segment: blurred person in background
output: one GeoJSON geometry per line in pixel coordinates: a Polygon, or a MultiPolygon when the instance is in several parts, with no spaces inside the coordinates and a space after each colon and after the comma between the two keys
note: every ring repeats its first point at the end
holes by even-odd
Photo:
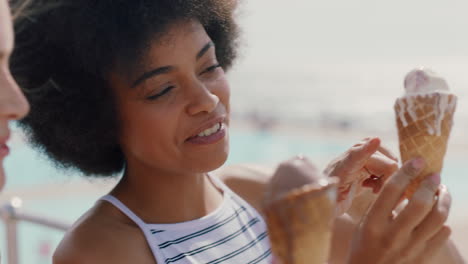
{"type": "MultiPolygon", "coordinates": [[[[196,0],[190,1],[160,0],[107,1],[37,0],[15,24],[17,45],[11,61],[13,74],[24,90],[32,106],[31,114],[20,123],[34,146],[45,153],[59,166],[78,170],[85,176],[111,177],[123,173],[122,178],[112,191],[81,217],[67,233],[54,255],[54,263],[264,263],[272,261],[265,224],[260,212],[264,189],[272,175],[288,177],[292,174],[310,174],[311,163],[306,159],[285,161],[275,170],[238,166],[219,170],[216,174],[208,174],[224,165],[229,149],[230,87],[224,75],[236,58],[237,42],[237,26],[232,15],[233,1],[196,0]]],[[[424,183],[405,209],[395,218],[390,217],[411,176],[415,175],[425,164],[417,159],[398,170],[396,158],[383,146],[378,138],[369,138],[358,143],[328,166],[326,173],[341,179],[339,200],[342,213],[336,222],[330,263],[432,263],[455,263],[456,249],[446,242],[451,230],[444,225],[450,206],[450,193],[440,184],[440,175],[434,175],[424,183]],[[346,212],[363,186],[382,193],[367,214],[355,214],[355,220],[346,212]],[[439,250],[448,248],[452,254],[437,254],[439,250]]]]}
{"type": "Polygon", "coordinates": [[[9,127],[10,121],[21,119],[29,112],[29,105],[20,89],[10,73],[9,64],[9,60],[10,56],[13,51],[14,41],[14,37],[10,9],[7,0],[1,0],[0,3],[0,190],[2,189],[5,183],[5,172],[3,166],[3,161],[10,151],[7,143],[11,135],[9,127]]]}

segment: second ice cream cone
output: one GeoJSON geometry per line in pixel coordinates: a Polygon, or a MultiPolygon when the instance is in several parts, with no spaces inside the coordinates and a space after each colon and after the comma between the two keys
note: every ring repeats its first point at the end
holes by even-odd
{"type": "Polygon", "coordinates": [[[267,223],[273,254],[280,259],[282,264],[296,264],[325,263],[328,259],[331,241],[331,228],[335,213],[337,189],[336,182],[332,182],[331,184],[317,188],[317,185],[311,184],[291,191],[282,198],[273,202],[266,206],[264,211],[266,216],[267,223]]]}

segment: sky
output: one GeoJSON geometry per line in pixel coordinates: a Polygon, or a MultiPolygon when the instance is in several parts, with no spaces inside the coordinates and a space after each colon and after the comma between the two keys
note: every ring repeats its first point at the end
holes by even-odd
{"type": "Polygon", "coordinates": [[[335,57],[344,58],[377,59],[381,56],[394,58],[441,57],[468,57],[468,17],[466,13],[468,9],[468,2],[459,0],[394,0],[390,1],[374,0],[330,0],[322,1],[300,0],[281,1],[277,0],[242,0],[240,18],[248,37],[248,44],[253,46],[256,52],[264,52],[270,54],[269,43],[275,42],[274,47],[278,54],[287,53],[293,47],[295,56],[313,59],[324,58],[334,59],[335,57]]]}

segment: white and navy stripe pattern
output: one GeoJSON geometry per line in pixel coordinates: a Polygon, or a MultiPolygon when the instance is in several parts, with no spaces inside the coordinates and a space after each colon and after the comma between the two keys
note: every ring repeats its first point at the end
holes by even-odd
{"type": "Polygon", "coordinates": [[[194,263],[217,264],[269,264],[271,260],[271,254],[266,225],[260,214],[251,206],[216,178],[210,177],[213,181],[224,193],[223,203],[217,210],[206,216],[196,220],[173,224],[149,224],[145,223],[118,200],[110,194],[101,198],[113,204],[134,221],[143,231],[158,264],[190,264],[194,263]]]}

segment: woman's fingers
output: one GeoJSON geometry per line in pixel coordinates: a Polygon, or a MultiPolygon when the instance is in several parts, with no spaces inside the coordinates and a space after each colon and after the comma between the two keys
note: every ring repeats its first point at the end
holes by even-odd
{"type": "Polygon", "coordinates": [[[426,246],[425,252],[431,256],[426,256],[426,259],[428,259],[436,254],[447,242],[451,234],[451,229],[447,226],[443,226],[431,239],[427,241],[426,246]]]}
{"type": "Polygon", "coordinates": [[[387,148],[385,146],[381,145],[378,149],[378,151],[387,157],[396,162],[398,162],[398,157],[394,154],[387,148]]]}
{"type": "Polygon", "coordinates": [[[403,209],[395,209],[412,179],[418,176],[424,166],[424,159],[416,159],[404,164],[389,180],[384,186],[379,196],[359,226],[354,237],[353,244],[350,255],[350,263],[425,263],[434,257],[445,244],[450,234],[450,229],[443,225],[448,217],[451,200],[450,194],[444,186],[440,186],[440,176],[436,175],[423,181],[418,189],[403,209]],[[393,213],[400,210],[400,213],[393,213]]]}
{"type": "Polygon", "coordinates": [[[378,193],[385,182],[398,168],[397,158],[393,155],[389,149],[383,146],[378,138],[365,138],[359,143],[353,146],[348,153],[347,163],[354,162],[353,171],[365,169],[368,174],[365,174],[365,178],[358,179],[358,178],[352,180],[361,180],[362,187],[368,187],[373,189],[374,193],[378,193]]]}
{"type": "Polygon", "coordinates": [[[352,147],[348,152],[345,158],[341,167],[345,169],[346,173],[355,173],[362,169],[375,152],[377,151],[380,145],[380,139],[374,138],[369,140],[363,144],[359,144],[352,147]]]}
{"type": "Polygon", "coordinates": [[[436,194],[440,181],[440,174],[436,174],[429,177],[423,181],[417,190],[411,198],[408,204],[402,212],[398,215],[393,224],[394,225],[394,229],[404,233],[411,232],[418,226],[429,213],[433,207],[436,202],[436,194]]]}
{"type": "MultiPolygon", "coordinates": [[[[398,157],[388,148],[381,144],[380,144],[377,150],[379,152],[398,163],[398,157]]],[[[368,138],[364,138],[361,142],[354,145],[354,147],[357,147],[363,145],[372,140],[378,139],[379,138],[371,137],[366,137],[368,138]]]]}
{"type": "Polygon", "coordinates": [[[444,185],[440,185],[438,192],[438,198],[435,204],[430,212],[424,220],[414,229],[413,234],[414,239],[416,242],[421,241],[425,241],[429,239],[435,235],[442,227],[446,221],[448,217],[451,205],[451,196],[447,189],[444,185]]]}
{"type": "Polygon", "coordinates": [[[384,186],[382,191],[367,216],[367,220],[370,224],[381,225],[387,223],[392,220],[392,212],[401,198],[410,181],[417,176],[424,166],[424,159],[418,158],[404,164],[401,169],[396,172],[388,181],[384,186]]]}
{"type": "Polygon", "coordinates": [[[392,159],[386,156],[379,152],[378,152],[371,156],[371,157],[366,163],[365,167],[368,173],[374,177],[366,179],[363,183],[363,187],[369,187],[373,189],[374,193],[378,193],[383,185],[388,179],[392,175],[398,170],[398,163],[392,159]]]}
{"type": "Polygon", "coordinates": [[[388,177],[392,175],[398,170],[398,163],[392,159],[378,152],[371,156],[371,157],[367,162],[365,166],[369,173],[378,176],[386,176],[388,177]]]}

